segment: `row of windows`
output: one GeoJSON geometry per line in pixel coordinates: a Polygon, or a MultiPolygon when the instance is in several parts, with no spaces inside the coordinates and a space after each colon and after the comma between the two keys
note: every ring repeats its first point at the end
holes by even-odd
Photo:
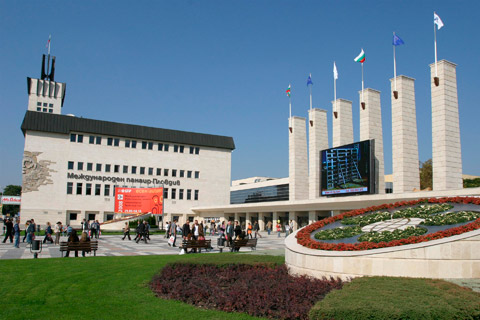
{"type": "Polygon", "coordinates": [[[52,103],[48,104],[49,103],[43,103],[43,109],[42,106],[42,102],[37,102],[37,109],[35,110],[43,112],[53,113],[53,105],[52,103]],[[48,105],[48,110],[47,108],[48,105]]]}
{"type": "MultiPolygon", "coordinates": [[[[122,168],[122,173],[127,174],[154,175],[154,171],[157,176],[162,176],[162,168],[142,167],[123,165],[122,168]]],[[[163,176],[169,176],[171,173],[171,177],[192,178],[199,179],[199,171],[188,170],[168,169],[163,168],[163,176]]],[[[95,172],[102,172],[102,166],[105,172],[109,172],[120,173],[121,166],[108,164],[103,165],[99,163],[95,163],[95,172]]],[[[83,162],[77,162],[77,170],[83,171],[85,167],[83,162]]],[[[86,163],[86,171],[93,171],[94,165],[93,163],[86,163]]],[[[74,161],[68,161],[68,170],[74,170],[74,161]]]]}
{"type": "MultiPolygon", "coordinates": [[[[141,141],[141,148],[147,150],[153,150],[155,144],[158,151],[163,151],[168,152],[170,148],[170,144],[161,143],[157,143],[145,141],[141,141]]],[[[73,134],[73,132],[70,136],[70,141],[72,142],[83,143],[84,138],[84,134],[73,134]]],[[[111,146],[120,147],[120,138],[107,137],[107,145],[111,146]]],[[[102,145],[102,136],[89,136],[89,144],[93,144],[102,145]]],[[[130,148],[137,149],[137,141],[133,140],[125,139],[124,144],[125,148],[130,148]]],[[[181,145],[173,145],[173,152],[178,153],[185,153],[185,146],[181,145]]],[[[200,148],[191,146],[188,149],[190,154],[199,155],[200,148]]],[[[38,112],[39,111],[37,107],[38,112]]]]}
{"type": "MultiPolygon", "coordinates": [[[[192,195],[194,200],[199,200],[199,190],[185,189],[179,189],[173,188],[169,190],[169,188],[164,188],[164,199],[183,200],[192,200],[192,195]]],[[[76,183],[75,193],[77,195],[89,195],[102,196],[102,184],[97,184],[85,183],[85,194],[83,192],[83,183],[76,183]]],[[[103,196],[114,196],[114,190],[111,191],[111,185],[105,184],[103,187],[103,196]]],[[[74,182],[67,182],[67,194],[74,194],[74,182]]],[[[117,185],[112,188],[120,187],[117,185]]]]}

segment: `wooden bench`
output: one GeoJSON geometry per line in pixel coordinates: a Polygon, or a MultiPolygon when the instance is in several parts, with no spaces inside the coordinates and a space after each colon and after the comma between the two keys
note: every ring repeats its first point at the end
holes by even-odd
{"type": "Polygon", "coordinates": [[[229,242],[227,242],[227,246],[231,247],[234,250],[232,251],[237,251],[234,249],[238,249],[238,251],[240,247],[250,247],[252,251],[253,250],[256,250],[257,240],[256,238],[252,239],[248,239],[238,240],[234,240],[231,246],[229,242]]]}
{"type": "Polygon", "coordinates": [[[94,252],[94,256],[96,256],[96,252],[98,249],[98,241],[89,241],[87,242],[76,242],[72,243],[66,242],[60,242],[60,251],[62,254],[62,258],[63,256],[63,252],[68,251],[77,251],[81,252],[84,251],[89,253],[94,252]]]}
{"type": "Polygon", "coordinates": [[[211,245],[211,240],[197,240],[191,239],[193,240],[184,240],[183,239],[182,244],[179,248],[181,249],[185,249],[186,250],[190,248],[191,249],[199,249],[200,254],[201,252],[202,247],[203,248],[207,250],[212,248],[211,245]]]}

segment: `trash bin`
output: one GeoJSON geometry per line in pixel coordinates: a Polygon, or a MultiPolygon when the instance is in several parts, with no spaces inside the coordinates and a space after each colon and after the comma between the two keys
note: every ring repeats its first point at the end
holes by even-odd
{"type": "Polygon", "coordinates": [[[34,251],[38,251],[40,250],[41,240],[34,240],[32,241],[31,250],[34,251]]]}
{"type": "Polygon", "coordinates": [[[220,247],[224,247],[225,245],[225,238],[218,238],[217,241],[217,246],[220,247]]]}

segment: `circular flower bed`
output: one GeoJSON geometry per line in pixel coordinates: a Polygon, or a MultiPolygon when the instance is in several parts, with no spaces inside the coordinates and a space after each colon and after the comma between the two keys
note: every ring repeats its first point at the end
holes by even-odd
{"type": "MultiPolygon", "coordinates": [[[[308,226],[300,230],[296,235],[298,244],[313,249],[339,251],[348,251],[365,250],[404,245],[430,241],[452,236],[475,230],[480,229],[480,214],[477,212],[461,212],[433,215],[447,210],[452,207],[449,203],[480,205],[480,198],[470,197],[449,197],[447,198],[438,198],[422,199],[410,201],[404,201],[391,204],[387,204],[349,211],[336,216],[324,219],[308,226]],[[474,219],[475,220],[467,224],[427,234],[421,235],[419,231],[414,231],[410,230],[399,239],[397,237],[393,240],[390,236],[377,236],[375,241],[367,236],[367,240],[355,243],[328,243],[319,241],[312,237],[312,233],[325,226],[343,220],[350,224],[361,226],[380,221],[385,221],[392,218],[409,218],[411,217],[421,217],[425,219],[425,225],[446,225],[465,222],[474,219]],[[378,213],[373,212],[382,210],[389,210],[404,207],[410,207],[424,204],[439,204],[442,206],[426,206],[421,209],[411,210],[408,208],[391,213],[382,212],[378,213]],[[369,216],[375,217],[370,221],[369,216]],[[367,213],[374,213],[366,216],[367,213]]],[[[325,231],[331,234],[335,234],[335,229],[325,231]]],[[[351,227],[348,232],[358,230],[351,227]]],[[[335,239],[342,238],[340,233],[335,239]]]]}

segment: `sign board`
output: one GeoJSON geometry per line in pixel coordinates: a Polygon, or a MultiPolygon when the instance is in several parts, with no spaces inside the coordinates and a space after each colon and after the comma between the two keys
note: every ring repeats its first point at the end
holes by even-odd
{"type": "Polygon", "coordinates": [[[142,213],[163,214],[163,188],[115,188],[115,213],[142,213]]]}
{"type": "Polygon", "coordinates": [[[21,197],[19,196],[1,196],[1,203],[4,205],[20,205],[21,203],[21,197]]]}

